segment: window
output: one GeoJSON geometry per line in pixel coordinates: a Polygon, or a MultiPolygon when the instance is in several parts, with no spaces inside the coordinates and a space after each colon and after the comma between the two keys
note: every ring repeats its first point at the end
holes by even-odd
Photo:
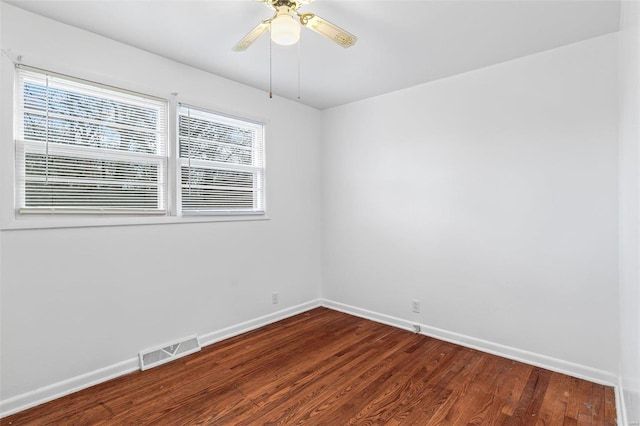
{"type": "Polygon", "coordinates": [[[263,128],[262,124],[215,114],[184,105],[178,105],[178,131],[179,159],[178,166],[179,206],[183,215],[193,214],[240,213],[249,213],[260,214],[264,213],[264,169],[263,128]]]}
{"type": "Polygon", "coordinates": [[[18,65],[16,73],[15,138],[16,158],[15,203],[16,214],[36,220],[23,222],[38,225],[39,215],[68,217],[55,219],[53,226],[75,226],[75,219],[67,219],[84,215],[119,216],[123,218],[96,222],[81,218],[83,224],[101,224],[139,223],[139,216],[158,215],[166,218],[144,219],[145,223],[173,223],[180,221],[225,220],[220,217],[198,218],[193,216],[249,215],[256,219],[264,219],[265,207],[264,128],[262,123],[227,116],[180,104],[175,109],[176,136],[175,145],[169,141],[167,126],[169,101],[29,67],[18,65]]]}
{"type": "Polygon", "coordinates": [[[18,67],[16,165],[16,207],[20,213],[166,214],[167,160],[166,101],[25,67],[18,67]]]}

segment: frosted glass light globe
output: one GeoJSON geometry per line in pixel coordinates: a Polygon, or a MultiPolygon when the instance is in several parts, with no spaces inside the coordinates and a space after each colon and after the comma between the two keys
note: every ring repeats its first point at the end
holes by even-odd
{"type": "Polygon", "coordinates": [[[271,21],[271,40],[275,43],[281,45],[293,45],[299,41],[301,28],[300,26],[289,13],[288,8],[282,7],[278,12],[277,16],[271,21]]]}

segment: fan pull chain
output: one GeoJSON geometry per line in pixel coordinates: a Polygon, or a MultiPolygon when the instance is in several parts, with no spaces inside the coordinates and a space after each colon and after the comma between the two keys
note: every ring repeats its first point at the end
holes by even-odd
{"type": "Polygon", "coordinates": [[[269,75],[269,96],[270,100],[273,96],[272,95],[272,48],[273,42],[270,35],[271,35],[271,23],[269,23],[269,75]]]}
{"type": "Polygon", "coordinates": [[[297,51],[297,82],[297,99],[301,99],[301,85],[300,81],[301,71],[300,73],[301,67],[301,47],[302,37],[300,37],[298,42],[297,51]]]}

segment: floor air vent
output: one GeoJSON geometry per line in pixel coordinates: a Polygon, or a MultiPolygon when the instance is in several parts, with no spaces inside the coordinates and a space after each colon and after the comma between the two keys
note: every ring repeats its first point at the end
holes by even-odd
{"type": "Polygon", "coordinates": [[[140,367],[143,371],[156,366],[161,365],[192,353],[199,351],[201,347],[197,336],[189,336],[177,341],[142,351],[139,353],[140,367]]]}

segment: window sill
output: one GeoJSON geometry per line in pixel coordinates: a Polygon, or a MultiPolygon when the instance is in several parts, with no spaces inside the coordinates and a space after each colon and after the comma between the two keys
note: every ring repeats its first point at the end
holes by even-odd
{"type": "Polygon", "coordinates": [[[224,222],[257,221],[271,220],[266,214],[237,214],[235,215],[214,215],[174,216],[135,216],[137,217],[106,216],[96,217],[95,215],[87,216],[59,216],[53,217],[45,215],[34,215],[22,216],[0,227],[1,231],[45,229],[72,228],[106,227],[115,226],[135,226],[177,224],[205,223],[224,222]]]}

